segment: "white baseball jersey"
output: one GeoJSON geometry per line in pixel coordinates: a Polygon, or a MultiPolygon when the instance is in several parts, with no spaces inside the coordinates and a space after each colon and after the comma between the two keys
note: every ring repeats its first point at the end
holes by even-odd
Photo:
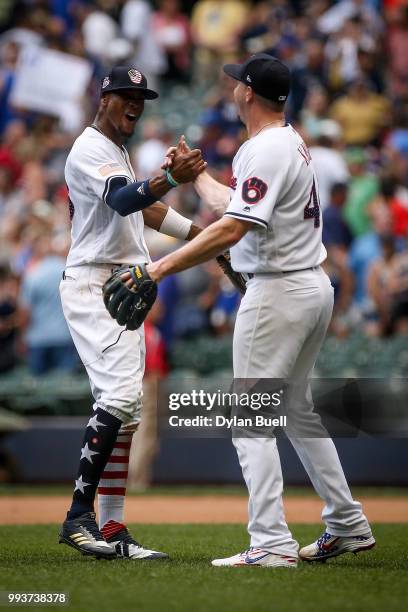
{"type": "Polygon", "coordinates": [[[231,201],[224,214],[241,219],[247,219],[256,225],[231,249],[231,259],[234,270],[249,273],[283,272],[306,269],[320,264],[326,259],[326,251],[322,243],[322,218],[319,202],[317,182],[311,158],[307,148],[300,136],[290,124],[284,127],[264,129],[257,135],[246,141],[239,149],[233,161],[233,177],[231,183],[231,201]]]}
{"type": "Polygon", "coordinates": [[[111,178],[119,176],[125,177],[129,184],[136,180],[126,148],[117,145],[93,127],[87,127],[74,143],[66,162],[65,177],[69,192],[70,214],[72,223],[71,246],[67,260],[67,267],[87,264],[114,263],[141,263],[151,261],[143,235],[144,225],[142,212],[137,212],[123,217],[106,204],[105,200],[111,178]]]}

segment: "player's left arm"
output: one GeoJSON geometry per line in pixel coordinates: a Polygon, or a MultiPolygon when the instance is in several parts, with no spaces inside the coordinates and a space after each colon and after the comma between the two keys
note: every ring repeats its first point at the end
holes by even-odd
{"type": "Polygon", "coordinates": [[[202,231],[202,228],[193,223],[191,220],[185,217],[161,201],[158,201],[142,211],[145,225],[162,233],[180,240],[191,240],[202,231]]]}
{"type": "Polygon", "coordinates": [[[152,279],[158,282],[168,275],[187,269],[209,260],[237,243],[252,227],[252,223],[242,220],[230,217],[223,217],[223,218],[204,229],[192,240],[186,245],[167,255],[159,260],[148,265],[146,270],[152,279]]]}

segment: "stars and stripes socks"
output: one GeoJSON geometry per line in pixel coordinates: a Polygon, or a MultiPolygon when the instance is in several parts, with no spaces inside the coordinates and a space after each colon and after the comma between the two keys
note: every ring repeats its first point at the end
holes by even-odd
{"type": "Polygon", "coordinates": [[[106,465],[101,477],[98,488],[99,528],[108,528],[109,532],[117,525],[119,530],[123,528],[124,512],[124,506],[128,474],[129,458],[133,434],[133,431],[125,431],[119,431],[119,433],[110,457],[106,465]]]}
{"type": "Polygon", "coordinates": [[[74,519],[86,512],[93,512],[94,508],[94,502],[98,484],[116,441],[122,422],[117,418],[101,408],[97,408],[88,422],[83,441],[77,478],[75,481],[75,486],[71,508],[68,513],[67,519],[74,519]]]}

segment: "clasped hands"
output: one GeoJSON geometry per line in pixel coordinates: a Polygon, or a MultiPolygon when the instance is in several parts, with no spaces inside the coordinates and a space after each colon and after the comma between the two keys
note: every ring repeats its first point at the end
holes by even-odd
{"type": "Polygon", "coordinates": [[[187,183],[195,180],[199,174],[205,170],[207,163],[203,160],[200,148],[191,150],[186,143],[184,135],[182,135],[177,145],[171,147],[167,150],[165,160],[161,167],[162,169],[170,171],[172,179],[178,183],[187,183]]]}

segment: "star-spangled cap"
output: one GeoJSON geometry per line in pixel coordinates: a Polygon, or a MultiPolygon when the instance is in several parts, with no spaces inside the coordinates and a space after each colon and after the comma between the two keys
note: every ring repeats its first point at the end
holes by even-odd
{"type": "Polygon", "coordinates": [[[235,79],[240,81],[249,86],[253,89],[255,93],[269,100],[276,102],[285,102],[290,92],[290,69],[277,58],[266,53],[258,53],[253,55],[242,64],[228,64],[224,65],[223,69],[225,73],[235,79]]]}
{"type": "Polygon", "coordinates": [[[102,80],[101,93],[125,89],[138,90],[142,92],[145,99],[154,99],[158,98],[158,93],[152,90],[147,87],[147,79],[137,68],[130,66],[117,66],[102,80]]]}

